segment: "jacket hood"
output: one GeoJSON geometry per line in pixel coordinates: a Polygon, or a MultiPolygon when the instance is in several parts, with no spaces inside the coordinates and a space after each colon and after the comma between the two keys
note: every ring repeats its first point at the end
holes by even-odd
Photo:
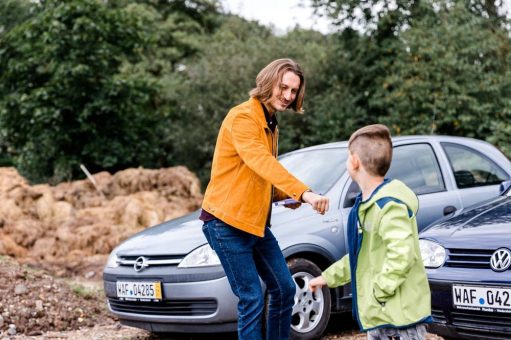
{"type": "Polygon", "coordinates": [[[398,200],[406,204],[409,209],[412,210],[413,214],[416,215],[418,210],[419,204],[418,199],[416,195],[407,185],[400,181],[395,179],[393,180],[385,179],[383,183],[378,186],[367,200],[361,202],[360,210],[365,210],[371,207],[375,203],[379,200],[383,198],[390,197],[398,200]]]}

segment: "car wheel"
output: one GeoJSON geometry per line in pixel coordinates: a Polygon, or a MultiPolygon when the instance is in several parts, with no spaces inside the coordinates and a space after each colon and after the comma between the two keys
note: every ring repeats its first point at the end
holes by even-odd
{"type": "Polygon", "coordinates": [[[313,293],[309,290],[308,285],[310,280],[315,277],[321,275],[321,271],[319,267],[312,262],[302,258],[293,258],[288,261],[288,265],[293,278],[296,284],[295,303],[292,314],[291,331],[291,339],[319,339],[327,327],[331,311],[331,297],[329,288],[325,286],[313,293]]]}

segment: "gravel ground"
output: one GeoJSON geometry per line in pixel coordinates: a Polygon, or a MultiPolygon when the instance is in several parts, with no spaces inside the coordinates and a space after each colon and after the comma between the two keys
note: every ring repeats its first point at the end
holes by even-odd
{"type": "MultiPolygon", "coordinates": [[[[111,325],[106,325],[91,327],[86,327],[78,330],[57,332],[53,331],[47,332],[39,336],[28,336],[20,335],[11,337],[8,339],[43,339],[47,340],[54,339],[86,339],[97,340],[114,339],[137,340],[207,340],[211,339],[212,335],[203,335],[193,334],[189,335],[175,334],[170,334],[166,336],[156,336],[146,331],[130,327],[124,326],[119,323],[111,325]]],[[[350,319],[350,315],[345,314],[333,316],[325,335],[320,340],[360,340],[367,339],[366,335],[357,331],[355,323],[350,319]]],[[[214,339],[231,340],[237,339],[236,334],[231,333],[225,334],[215,334],[214,339]]],[[[426,340],[441,340],[444,338],[429,333],[426,340]]]]}
{"type": "MultiPolygon", "coordinates": [[[[225,340],[236,339],[236,334],[195,335],[171,334],[161,337],[156,336],[146,331],[121,325],[116,318],[108,313],[102,287],[102,282],[97,279],[59,279],[44,270],[21,265],[14,259],[4,256],[0,256],[0,327],[0,340],[33,339],[84,339],[105,340],[112,339],[145,340],[167,339],[172,340],[208,340],[212,338],[225,340]]],[[[366,339],[366,335],[357,331],[357,326],[349,314],[332,315],[328,328],[321,340],[357,340],[366,339]]],[[[428,334],[428,340],[438,340],[443,338],[428,334]]]]}

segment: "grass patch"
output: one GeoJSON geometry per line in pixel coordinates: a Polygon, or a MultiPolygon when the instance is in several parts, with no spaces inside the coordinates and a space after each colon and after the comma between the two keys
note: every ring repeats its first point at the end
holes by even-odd
{"type": "Polygon", "coordinates": [[[80,284],[76,283],[69,283],[69,285],[72,291],[79,296],[86,299],[92,299],[98,296],[99,292],[95,289],[86,287],[80,284]]]}

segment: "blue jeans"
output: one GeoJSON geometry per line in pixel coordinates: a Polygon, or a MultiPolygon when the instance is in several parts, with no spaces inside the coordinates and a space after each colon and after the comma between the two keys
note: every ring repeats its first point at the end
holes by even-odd
{"type": "Polygon", "coordinates": [[[239,340],[256,339],[262,339],[262,328],[264,304],[264,297],[259,278],[260,277],[266,285],[269,296],[269,304],[266,336],[267,340],[289,339],[292,312],[296,287],[277,241],[267,226],[264,237],[258,237],[233,227],[217,219],[204,222],[203,231],[210,245],[214,249],[218,256],[234,293],[239,298],[238,307],[238,336],[239,340]]]}

